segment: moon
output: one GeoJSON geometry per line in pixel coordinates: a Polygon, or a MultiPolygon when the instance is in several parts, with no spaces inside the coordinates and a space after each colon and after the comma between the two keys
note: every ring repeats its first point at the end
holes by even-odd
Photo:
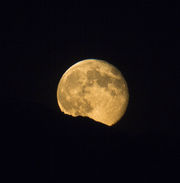
{"type": "Polygon", "coordinates": [[[102,123],[106,125],[111,126],[118,122],[122,117],[127,109],[129,97],[129,93],[127,84],[122,74],[116,67],[109,63],[103,60],[93,59],[87,59],[78,62],[71,66],[62,76],[58,84],[57,91],[57,100],[61,111],[68,115],[75,117],[77,116],[88,117],[94,120],[94,121],[102,123]]]}

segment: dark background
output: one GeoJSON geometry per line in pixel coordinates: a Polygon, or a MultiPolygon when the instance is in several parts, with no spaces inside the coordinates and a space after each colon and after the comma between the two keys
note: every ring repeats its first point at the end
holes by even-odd
{"type": "Polygon", "coordinates": [[[177,100],[178,98],[179,60],[180,38],[179,34],[180,28],[178,16],[179,8],[177,2],[165,1],[161,3],[150,1],[129,1],[113,3],[85,1],[81,2],[75,1],[71,2],[53,1],[38,1],[32,2],[6,1],[1,7],[1,80],[1,96],[2,108],[1,125],[3,145],[1,149],[6,153],[2,156],[4,175],[7,182],[11,179],[18,182],[131,182],[178,182],[180,152],[179,143],[179,125],[175,114],[178,112],[177,100]],[[59,109],[56,98],[57,85],[62,75],[70,66],[79,61],[88,58],[93,58],[105,60],[116,66],[123,74],[128,84],[130,95],[127,111],[121,121],[112,127],[106,127],[87,118],[75,118],[63,114],[59,109]]]}

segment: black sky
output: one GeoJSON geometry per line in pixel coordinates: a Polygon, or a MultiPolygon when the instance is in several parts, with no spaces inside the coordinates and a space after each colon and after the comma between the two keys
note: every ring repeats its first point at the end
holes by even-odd
{"type": "Polygon", "coordinates": [[[21,182],[105,182],[165,182],[176,182],[178,178],[179,161],[180,157],[178,120],[175,115],[178,111],[177,100],[178,100],[179,58],[180,41],[179,32],[180,28],[178,19],[179,9],[177,2],[165,1],[161,3],[150,1],[133,1],[118,3],[68,2],[50,1],[20,2],[15,1],[3,3],[1,14],[1,57],[2,91],[1,98],[3,109],[2,126],[6,126],[7,132],[2,128],[5,133],[2,138],[5,146],[4,169],[7,173],[6,180],[11,179],[21,182]],[[87,118],[73,118],[60,112],[56,99],[56,93],[57,85],[61,76],[70,66],[79,61],[88,58],[95,58],[105,60],[116,66],[124,75],[128,84],[130,95],[129,105],[126,114],[120,122],[111,128],[98,124],[87,118]]]}

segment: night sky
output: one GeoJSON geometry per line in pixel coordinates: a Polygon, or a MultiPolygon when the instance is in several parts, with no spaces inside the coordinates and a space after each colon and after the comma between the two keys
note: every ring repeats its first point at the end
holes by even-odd
{"type": "Polygon", "coordinates": [[[2,157],[4,173],[7,183],[9,179],[18,182],[41,182],[45,183],[70,182],[123,182],[178,182],[180,151],[179,122],[175,115],[178,111],[177,101],[179,92],[178,88],[180,75],[179,59],[180,39],[179,9],[177,4],[170,1],[164,1],[160,4],[152,1],[129,1],[115,4],[103,2],[86,2],[37,1],[21,2],[13,1],[4,3],[1,7],[1,76],[1,101],[3,109],[1,117],[2,133],[2,148],[5,153],[2,157]],[[116,125],[109,127],[87,118],[78,117],[74,118],[61,112],[57,104],[56,93],[58,83],[63,73],[75,63],[87,58],[92,58],[104,60],[116,66],[123,74],[128,84],[130,96],[128,108],[123,118],[116,125]]]}

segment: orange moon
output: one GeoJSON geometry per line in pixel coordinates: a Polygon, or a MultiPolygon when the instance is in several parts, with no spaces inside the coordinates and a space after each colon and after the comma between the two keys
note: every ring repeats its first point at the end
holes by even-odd
{"type": "Polygon", "coordinates": [[[57,99],[60,110],[66,114],[70,115],[74,117],[79,116],[88,117],[94,120],[94,121],[102,123],[106,125],[111,126],[118,122],[122,117],[127,109],[129,98],[129,93],[127,84],[121,72],[114,66],[106,61],[94,59],[87,59],[78,62],[70,67],[62,76],[58,84],[57,93],[57,99]]]}

